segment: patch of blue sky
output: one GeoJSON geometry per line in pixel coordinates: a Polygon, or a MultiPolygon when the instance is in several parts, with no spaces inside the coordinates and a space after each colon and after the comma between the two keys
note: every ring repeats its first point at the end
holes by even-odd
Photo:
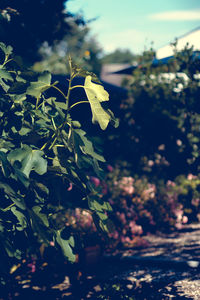
{"type": "Polygon", "coordinates": [[[135,53],[139,53],[144,50],[145,47],[149,48],[153,41],[153,47],[156,49],[173,41],[180,36],[200,26],[200,0],[169,0],[165,1],[157,0],[142,0],[138,1],[134,0],[126,0],[122,1],[110,0],[102,0],[98,1],[92,0],[71,0],[66,4],[70,11],[75,12],[80,11],[88,19],[98,18],[93,22],[91,24],[91,34],[95,35],[105,52],[110,52],[118,48],[127,48],[135,53]]]}

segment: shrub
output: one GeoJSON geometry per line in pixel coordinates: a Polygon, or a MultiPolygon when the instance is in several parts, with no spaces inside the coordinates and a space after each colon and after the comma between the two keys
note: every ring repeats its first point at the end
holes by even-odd
{"type": "MultiPolygon", "coordinates": [[[[193,218],[190,218],[187,212],[187,206],[184,202],[183,198],[183,194],[188,195],[192,185],[195,188],[199,182],[197,178],[190,180],[186,179],[186,183],[182,182],[182,188],[178,182],[181,179],[179,178],[174,182],[169,180],[166,182],[162,181],[158,181],[155,183],[151,182],[147,177],[143,176],[139,178],[137,176],[133,177],[126,169],[123,173],[121,168],[118,167],[109,173],[107,182],[108,186],[108,191],[107,196],[111,205],[112,205],[113,211],[108,214],[115,225],[116,229],[111,235],[118,245],[131,247],[132,246],[143,245],[144,241],[138,238],[147,233],[155,233],[156,231],[169,232],[176,229],[181,229],[188,221],[193,221],[195,215],[197,219],[197,211],[193,210],[193,218]]],[[[190,206],[195,201],[196,197],[190,198],[190,206]]]]}
{"type": "Polygon", "coordinates": [[[106,153],[113,163],[121,161],[126,161],[134,173],[140,175],[146,174],[150,178],[154,177],[174,180],[176,176],[190,172],[193,174],[197,174],[199,170],[199,154],[198,150],[200,146],[199,139],[200,110],[198,101],[200,92],[199,71],[198,71],[200,62],[199,56],[194,54],[193,50],[187,47],[181,52],[176,52],[168,65],[158,65],[155,69],[152,65],[152,54],[147,60],[145,55],[141,59],[141,68],[137,68],[128,82],[127,87],[129,91],[129,98],[121,103],[121,117],[120,126],[116,132],[111,136],[106,144],[106,153]],[[108,152],[110,147],[113,152],[108,152]]]}
{"type": "Polygon", "coordinates": [[[0,87],[1,91],[0,102],[0,112],[1,116],[0,125],[1,136],[0,141],[0,190],[1,194],[0,215],[0,246],[1,275],[7,276],[14,260],[37,252],[41,243],[47,246],[53,244],[62,251],[64,256],[71,262],[75,261],[75,243],[73,233],[68,221],[58,217],[70,209],[80,208],[89,212],[93,218],[97,228],[108,232],[110,223],[105,212],[111,210],[111,206],[99,196],[99,192],[91,183],[90,174],[102,175],[100,165],[105,161],[102,155],[96,150],[95,146],[81,126],[80,122],[72,118],[71,112],[75,106],[89,105],[92,112],[92,122],[100,125],[101,129],[105,130],[110,121],[116,127],[117,123],[111,111],[102,107],[101,102],[108,101],[109,96],[94,74],[86,72],[78,67],[69,59],[70,71],[70,79],[66,79],[67,93],[59,89],[57,81],[52,83],[51,75],[48,71],[38,74],[19,66],[12,56],[12,48],[0,42],[0,87]],[[74,103],[70,97],[71,91],[77,88],[85,90],[85,98],[74,103]],[[76,86],[73,80],[78,76],[83,77],[84,84],[76,86]]]}

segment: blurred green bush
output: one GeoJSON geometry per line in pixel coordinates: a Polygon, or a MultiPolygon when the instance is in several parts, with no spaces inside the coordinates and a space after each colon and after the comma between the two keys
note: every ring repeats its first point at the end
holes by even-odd
{"type": "Polygon", "coordinates": [[[199,69],[200,65],[199,54],[194,54],[193,49],[187,47],[181,52],[175,52],[174,57],[171,58],[168,64],[161,64],[154,68],[152,64],[154,52],[145,53],[140,59],[140,67],[135,70],[131,78],[126,83],[129,93],[129,98],[122,102],[116,113],[120,118],[120,125],[118,129],[114,134],[110,134],[105,144],[107,152],[107,158],[114,164],[118,161],[126,161],[134,173],[140,175],[144,174],[151,178],[162,178],[165,180],[172,179],[181,174],[193,173],[197,174],[199,170],[199,150],[200,139],[199,135],[200,121],[200,107],[199,103],[200,85],[199,69]]]}

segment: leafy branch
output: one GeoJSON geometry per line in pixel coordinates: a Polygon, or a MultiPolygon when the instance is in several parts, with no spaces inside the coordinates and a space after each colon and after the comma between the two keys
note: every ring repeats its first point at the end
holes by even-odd
{"type": "Polygon", "coordinates": [[[0,98],[0,112],[1,116],[0,125],[1,136],[0,141],[0,190],[1,194],[0,215],[0,241],[3,246],[0,261],[5,260],[10,264],[10,257],[20,258],[24,250],[22,245],[15,243],[20,232],[26,240],[29,235],[37,236],[38,244],[43,243],[47,245],[53,240],[57,246],[61,248],[64,256],[71,262],[75,262],[73,232],[66,238],[64,234],[65,226],[54,219],[54,212],[67,210],[78,207],[89,211],[94,218],[95,224],[104,230],[109,230],[106,213],[111,208],[99,196],[99,192],[90,182],[90,176],[91,172],[99,174],[98,164],[105,162],[104,157],[96,151],[92,141],[81,127],[79,121],[73,119],[70,113],[74,107],[84,103],[89,103],[93,115],[92,122],[98,123],[104,131],[107,127],[109,122],[117,127],[117,122],[112,113],[101,106],[101,102],[109,100],[109,96],[94,74],[86,72],[77,66],[69,58],[70,72],[67,95],[57,86],[58,82],[51,83],[52,77],[48,71],[38,74],[32,71],[21,69],[14,61],[12,57],[12,48],[0,42],[0,48],[5,58],[0,67],[0,87],[2,91],[0,98]],[[80,86],[73,86],[73,79],[78,76],[85,78],[83,87],[87,98],[70,105],[71,91],[80,86]],[[59,92],[59,96],[55,97],[51,95],[51,87],[59,92]],[[76,192],[76,202],[70,194],[76,192]],[[73,190],[67,188],[70,183],[73,190]],[[60,102],[60,94],[64,100],[60,102]]]}

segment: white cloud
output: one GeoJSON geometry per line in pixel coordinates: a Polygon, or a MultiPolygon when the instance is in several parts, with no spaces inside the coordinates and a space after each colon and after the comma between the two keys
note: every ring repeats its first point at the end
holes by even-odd
{"type": "Polygon", "coordinates": [[[150,19],[160,21],[185,21],[200,20],[200,9],[196,10],[180,11],[172,11],[157,13],[149,16],[150,19]]]}

